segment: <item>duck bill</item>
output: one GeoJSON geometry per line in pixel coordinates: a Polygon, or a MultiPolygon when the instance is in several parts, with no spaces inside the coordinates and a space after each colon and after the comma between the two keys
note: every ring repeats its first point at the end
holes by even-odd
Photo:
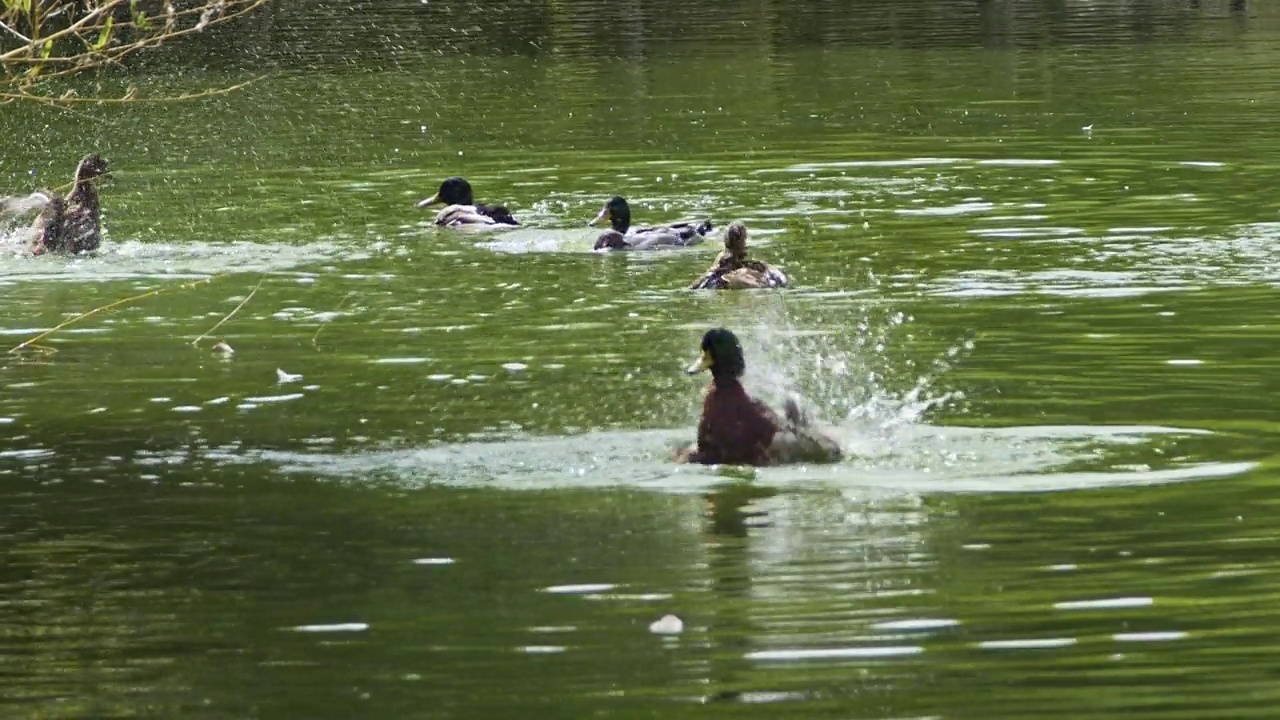
{"type": "Polygon", "coordinates": [[[704,350],[698,359],[686,368],[686,372],[690,375],[695,375],[708,369],[713,365],[713,360],[709,352],[704,350]]]}
{"type": "Polygon", "coordinates": [[[436,204],[440,201],[438,193],[420,201],[416,205],[417,207],[422,208],[430,206],[436,204]]]}
{"type": "Polygon", "coordinates": [[[610,215],[607,207],[600,211],[596,217],[588,223],[588,227],[595,227],[599,223],[610,219],[610,215]]]}

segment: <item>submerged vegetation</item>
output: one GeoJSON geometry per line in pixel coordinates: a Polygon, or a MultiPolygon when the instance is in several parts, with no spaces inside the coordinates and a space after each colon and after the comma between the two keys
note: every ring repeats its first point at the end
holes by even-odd
{"type": "Polygon", "coordinates": [[[186,5],[167,0],[0,0],[0,67],[3,71],[0,101],[29,100],[57,104],[93,102],[184,99],[233,90],[240,85],[156,98],[140,96],[135,85],[129,85],[123,92],[86,97],[58,82],[85,72],[120,66],[129,56],[183,36],[194,34],[252,12],[270,0],[200,0],[186,5]]]}

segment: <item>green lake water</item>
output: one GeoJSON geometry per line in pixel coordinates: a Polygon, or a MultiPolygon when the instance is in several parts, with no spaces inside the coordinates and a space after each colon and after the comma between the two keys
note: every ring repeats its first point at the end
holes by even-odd
{"type": "Polygon", "coordinates": [[[82,153],[101,151],[115,171],[103,188],[106,240],[94,258],[23,257],[11,224],[0,257],[0,338],[10,347],[98,305],[160,291],[80,320],[0,365],[0,715],[7,718],[161,718],[226,719],[708,717],[886,719],[1279,718],[1280,474],[1280,289],[1280,8],[1261,2],[929,0],[918,2],[407,2],[332,4],[281,0],[242,25],[154,53],[129,78],[147,92],[182,92],[263,77],[243,92],[185,103],[70,109],[0,104],[0,195],[65,183],[82,153]],[[797,394],[850,451],[839,465],[733,470],[672,465],[671,448],[693,437],[705,380],[682,373],[705,329],[725,325],[744,339],[748,389],[773,402],[797,394]],[[714,259],[719,241],[667,252],[597,255],[588,222],[613,193],[627,195],[639,224],[698,217],[747,223],[754,255],[783,267],[795,286],[779,293],[690,293],[683,288],[714,259]],[[503,233],[438,230],[414,203],[455,173],[468,177],[481,200],[507,203],[524,226],[503,233]],[[649,631],[666,612],[684,618],[678,636],[649,631]]]}

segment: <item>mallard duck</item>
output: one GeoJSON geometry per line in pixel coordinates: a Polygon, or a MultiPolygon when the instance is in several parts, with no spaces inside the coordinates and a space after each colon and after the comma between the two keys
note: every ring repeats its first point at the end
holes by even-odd
{"type": "Polygon", "coordinates": [[[778,268],[762,261],[748,259],[746,246],[747,230],[742,222],[733,222],[725,232],[725,248],[707,271],[690,285],[690,289],[752,289],[785,287],[789,283],[786,275],[778,268]]]}
{"type": "Polygon", "coordinates": [[[35,238],[31,249],[33,254],[54,253],[78,254],[97,250],[101,241],[100,200],[94,179],[110,174],[107,164],[97,153],[83,156],[77,167],[70,192],[64,197],[53,191],[31,196],[40,200],[41,212],[32,227],[35,238]]]}
{"type": "Polygon", "coordinates": [[[691,375],[709,369],[713,379],[704,399],[703,413],[698,426],[696,446],[678,451],[676,461],[707,464],[747,464],[759,466],[799,462],[837,462],[844,456],[837,442],[820,431],[800,409],[793,399],[787,400],[782,418],[762,402],[749,396],[741,384],[745,363],[740,342],[733,332],[723,328],[708,330],[702,339],[700,359],[687,369],[691,375]]]}
{"type": "Polygon", "coordinates": [[[666,246],[688,246],[700,243],[713,228],[710,220],[674,223],[667,225],[631,228],[631,216],[628,202],[621,196],[614,196],[605,205],[597,216],[587,224],[592,228],[602,221],[608,221],[612,228],[602,233],[595,242],[593,250],[643,250],[666,246]]]}
{"type": "Polygon", "coordinates": [[[454,176],[443,181],[437,193],[417,203],[417,207],[424,208],[441,202],[447,205],[436,216],[434,224],[444,226],[477,225],[505,225],[516,226],[520,224],[505,206],[497,205],[474,204],[472,187],[464,178],[454,176]]]}

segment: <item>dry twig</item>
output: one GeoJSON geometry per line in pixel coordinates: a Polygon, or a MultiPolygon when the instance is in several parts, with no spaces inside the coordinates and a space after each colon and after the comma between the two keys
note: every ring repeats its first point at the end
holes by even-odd
{"type": "MultiPolygon", "coordinates": [[[[25,349],[31,348],[39,341],[48,337],[56,332],[87,318],[102,312],[133,302],[155,296],[176,289],[183,289],[206,283],[212,282],[216,276],[172,287],[161,288],[137,295],[117,300],[102,306],[96,307],[75,316],[46,331],[42,332],[10,349],[9,354],[20,352],[25,349]]],[[[51,349],[40,348],[47,351],[51,349]]]]}
{"type": "Polygon", "coordinates": [[[243,300],[231,311],[208,330],[193,340],[191,344],[194,346],[198,346],[199,341],[209,336],[232,317],[252,299],[265,280],[265,275],[259,279],[257,284],[243,300]]]}
{"type": "MultiPolygon", "coordinates": [[[[318,338],[323,329],[328,326],[328,322],[321,324],[313,335],[311,341],[313,346],[318,350],[318,338]]],[[[335,313],[340,310],[345,303],[355,292],[354,290],[347,292],[337,305],[335,308],[335,313]]]]}

